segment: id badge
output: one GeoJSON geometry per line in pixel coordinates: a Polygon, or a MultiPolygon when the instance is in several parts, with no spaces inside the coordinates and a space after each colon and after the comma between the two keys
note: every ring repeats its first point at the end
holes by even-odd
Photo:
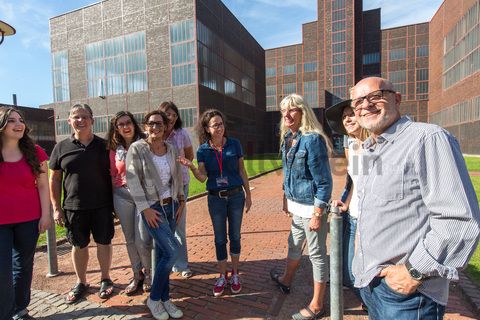
{"type": "Polygon", "coordinates": [[[228,185],[228,177],[217,177],[216,180],[217,187],[227,187],[228,185]]]}

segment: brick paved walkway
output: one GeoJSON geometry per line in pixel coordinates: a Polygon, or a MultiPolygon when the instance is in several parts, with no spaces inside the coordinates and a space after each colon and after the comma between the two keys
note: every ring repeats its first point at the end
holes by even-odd
{"type": "MultiPolygon", "coordinates": [[[[305,255],[293,285],[292,293],[286,297],[277,289],[269,278],[269,271],[272,267],[284,265],[289,225],[289,219],[281,213],[281,171],[277,171],[251,181],[253,204],[251,212],[245,215],[242,230],[242,262],[240,271],[244,285],[242,293],[237,295],[226,294],[219,298],[213,298],[211,291],[217,272],[215,261],[213,234],[205,198],[201,198],[188,203],[187,227],[190,265],[194,273],[192,278],[185,280],[173,274],[171,296],[184,312],[184,319],[289,319],[291,314],[307,303],[311,293],[312,274],[309,260],[305,255]]],[[[121,229],[118,228],[113,242],[114,252],[111,276],[115,284],[114,294],[110,299],[102,301],[97,295],[100,278],[95,255],[95,248],[91,247],[88,280],[91,285],[86,299],[72,306],[63,303],[63,296],[75,282],[75,276],[71,265],[68,245],[59,246],[59,268],[62,274],[54,278],[46,278],[47,268],[46,254],[40,252],[36,254],[32,299],[30,306],[31,314],[39,319],[138,319],[152,318],[145,304],[146,294],[129,297],[121,293],[130,281],[131,274],[121,229]]],[[[474,314],[457,289],[453,286],[446,319],[475,319],[474,314]]],[[[345,290],[345,319],[367,319],[366,315],[359,307],[359,303],[349,290],[345,290]]],[[[344,181],[343,175],[340,171],[334,178],[334,195],[339,195],[344,181]]]]}

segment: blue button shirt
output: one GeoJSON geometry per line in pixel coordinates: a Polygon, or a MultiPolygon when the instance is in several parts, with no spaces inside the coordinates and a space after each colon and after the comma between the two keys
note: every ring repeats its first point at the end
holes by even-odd
{"type": "Polygon", "coordinates": [[[243,185],[243,180],[240,174],[238,161],[243,155],[243,151],[240,142],[236,139],[228,137],[222,151],[222,176],[228,178],[228,183],[226,186],[218,187],[216,178],[220,177],[220,168],[215,151],[207,142],[199,146],[197,153],[197,159],[198,163],[204,163],[208,178],[206,186],[207,190],[219,190],[230,189],[243,185]]]}

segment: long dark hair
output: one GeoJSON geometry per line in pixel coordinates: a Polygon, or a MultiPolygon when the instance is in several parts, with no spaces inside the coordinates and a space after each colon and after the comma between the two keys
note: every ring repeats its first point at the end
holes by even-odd
{"type": "Polygon", "coordinates": [[[167,112],[169,109],[175,112],[177,116],[177,119],[173,127],[174,131],[175,130],[182,128],[183,123],[181,119],[179,111],[176,105],[171,101],[165,101],[160,104],[159,109],[160,111],[167,112]]]}
{"type": "MultiPolygon", "coordinates": [[[[19,148],[21,152],[25,157],[28,164],[31,168],[34,175],[37,176],[43,172],[41,169],[40,163],[37,157],[37,152],[34,141],[27,135],[31,130],[25,123],[25,130],[23,136],[19,141],[19,148]]],[[[23,113],[19,110],[12,107],[0,107],[0,150],[3,149],[3,143],[1,137],[8,123],[8,119],[13,112],[17,112],[24,121],[25,119],[23,113]]],[[[0,162],[4,162],[3,156],[0,151],[0,162]]]]}
{"type": "Polygon", "coordinates": [[[128,111],[121,111],[116,113],[114,117],[110,121],[110,123],[107,135],[107,149],[112,150],[116,150],[119,145],[121,145],[125,148],[127,147],[125,139],[119,134],[117,127],[117,123],[118,119],[124,116],[128,116],[133,124],[134,129],[134,133],[133,142],[137,140],[145,138],[145,135],[138,124],[133,115],[133,114],[128,111]]]}
{"type": "Polygon", "coordinates": [[[198,137],[199,141],[200,144],[204,143],[211,139],[211,135],[207,131],[208,125],[209,127],[209,122],[213,117],[217,116],[221,117],[223,122],[224,128],[224,136],[227,136],[226,121],[226,119],[222,112],[216,109],[209,109],[204,112],[200,117],[195,127],[195,130],[198,137]]]}

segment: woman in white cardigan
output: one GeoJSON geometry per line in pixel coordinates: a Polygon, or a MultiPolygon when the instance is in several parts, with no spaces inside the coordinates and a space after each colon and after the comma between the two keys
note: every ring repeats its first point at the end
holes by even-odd
{"type": "Polygon", "coordinates": [[[169,277],[171,269],[177,258],[179,244],[174,235],[176,223],[181,217],[185,203],[181,169],[180,164],[176,161],[177,155],[174,147],[163,140],[165,127],[169,121],[163,111],[155,110],[146,115],[144,121],[145,129],[149,136],[132,144],[128,151],[126,160],[127,166],[127,182],[130,188],[131,194],[144,223],[155,242],[156,266],[150,295],[146,303],[155,319],[181,318],[184,314],[169,300],[169,277]]]}

